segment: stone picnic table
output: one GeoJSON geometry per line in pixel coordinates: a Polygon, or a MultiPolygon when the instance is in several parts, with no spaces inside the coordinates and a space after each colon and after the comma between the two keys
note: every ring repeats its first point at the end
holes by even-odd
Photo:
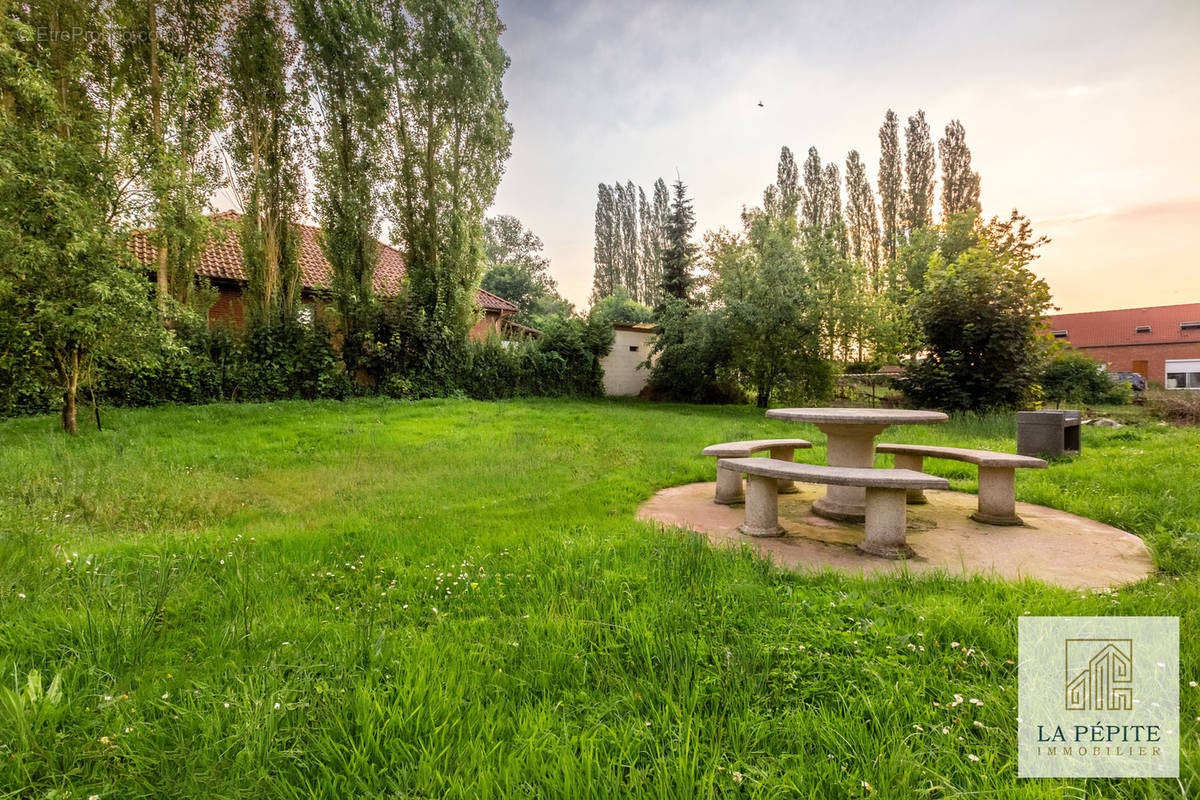
{"type": "MultiPolygon", "coordinates": [[[[827,465],[832,466],[870,468],[874,466],[876,436],[892,425],[931,424],[946,422],[949,417],[942,412],[895,409],[832,408],[784,408],[767,410],[766,418],[812,423],[827,436],[827,465]]],[[[824,495],[813,503],[813,512],[828,519],[859,522],[865,520],[866,502],[865,487],[829,485],[824,495]]]]}

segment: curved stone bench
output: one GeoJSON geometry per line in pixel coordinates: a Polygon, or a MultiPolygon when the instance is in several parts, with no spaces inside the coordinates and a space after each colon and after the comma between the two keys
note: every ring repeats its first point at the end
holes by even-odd
{"type": "MultiPolygon", "coordinates": [[[[793,461],[795,449],[808,449],[813,446],[809,441],[801,439],[765,439],[717,444],[707,447],[702,451],[702,455],[718,458],[747,458],[758,452],[769,451],[770,458],[785,461],[793,461]]],[[[742,502],[745,496],[740,474],[731,472],[723,473],[718,466],[714,502],[721,504],[732,504],[742,502]]],[[[779,493],[795,493],[797,489],[792,481],[780,481],[778,487],[779,493]]]]}
{"type": "Polygon", "coordinates": [[[893,559],[911,556],[913,552],[906,542],[906,492],[911,489],[939,488],[948,489],[950,484],[946,479],[907,469],[883,469],[802,464],[793,462],[759,458],[720,459],[717,468],[747,475],[745,523],[738,529],[751,536],[776,536],[786,532],[778,523],[778,503],[776,483],[780,480],[829,485],[866,487],[865,534],[857,549],[869,554],[893,559]]]}
{"type": "MultiPolygon", "coordinates": [[[[937,446],[879,443],[875,452],[895,455],[894,463],[897,468],[922,471],[924,458],[937,458],[967,462],[978,466],[978,508],[970,517],[985,524],[1011,526],[1024,524],[1015,511],[1015,468],[1043,469],[1048,466],[1046,461],[1035,457],[981,450],[937,446]]],[[[927,502],[921,489],[909,490],[907,502],[916,504],[927,502]]]]}

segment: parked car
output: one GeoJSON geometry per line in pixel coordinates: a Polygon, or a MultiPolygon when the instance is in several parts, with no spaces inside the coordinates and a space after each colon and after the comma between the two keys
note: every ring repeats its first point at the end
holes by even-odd
{"type": "Polygon", "coordinates": [[[1144,391],[1147,385],[1145,378],[1140,374],[1135,372],[1121,371],[1108,373],[1109,378],[1115,383],[1128,383],[1134,392],[1139,392],[1144,391]]]}

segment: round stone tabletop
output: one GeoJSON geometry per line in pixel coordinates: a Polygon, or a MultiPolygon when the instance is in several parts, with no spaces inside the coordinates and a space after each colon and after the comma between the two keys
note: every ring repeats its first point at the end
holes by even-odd
{"type": "Polygon", "coordinates": [[[767,418],[818,424],[834,424],[893,425],[941,423],[948,420],[948,416],[942,412],[897,409],[841,408],[781,408],[766,411],[767,418]]]}

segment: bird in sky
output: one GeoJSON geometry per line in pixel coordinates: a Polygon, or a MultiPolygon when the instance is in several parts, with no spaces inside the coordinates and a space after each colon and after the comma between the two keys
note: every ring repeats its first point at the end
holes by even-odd
{"type": "Polygon", "coordinates": [[[759,108],[764,107],[764,103],[760,100],[757,105],[758,105],[759,108]]]}

